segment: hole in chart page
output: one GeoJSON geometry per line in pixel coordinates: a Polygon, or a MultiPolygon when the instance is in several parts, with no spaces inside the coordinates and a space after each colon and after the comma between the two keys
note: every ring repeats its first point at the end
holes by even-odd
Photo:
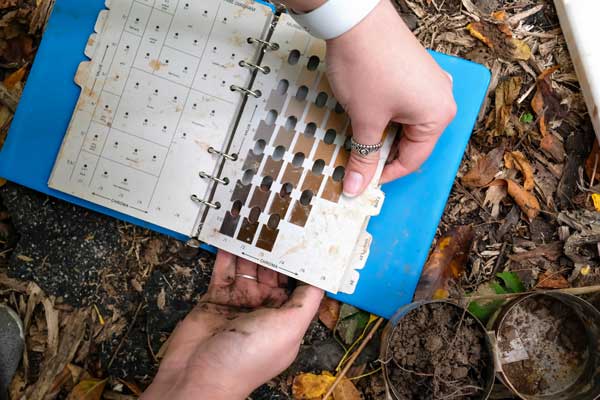
{"type": "Polygon", "coordinates": [[[298,101],[305,101],[308,94],[308,87],[307,87],[303,85],[299,87],[295,96],[298,101]]]}
{"type": "Polygon", "coordinates": [[[310,57],[308,61],[307,68],[310,71],[316,71],[320,63],[320,60],[318,56],[313,55],[313,56],[310,57]]]}
{"type": "Polygon", "coordinates": [[[316,133],[317,127],[317,126],[315,123],[311,122],[306,125],[306,126],[304,134],[307,136],[312,137],[314,137],[316,133]]]}
{"type": "Polygon", "coordinates": [[[321,108],[325,107],[326,104],[329,96],[324,92],[322,92],[317,95],[317,96],[315,103],[317,107],[321,108]]]}
{"type": "Polygon", "coordinates": [[[291,116],[286,120],[285,127],[288,131],[289,131],[293,130],[295,127],[298,121],[296,117],[295,116],[291,116]]]}
{"type": "Polygon", "coordinates": [[[312,200],[313,196],[314,196],[313,192],[309,190],[306,190],[302,192],[300,199],[300,203],[305,206],[308,206],[312,200]]]}
{"type": "Polygon", "coordinates": [[[286,150],[284,146],[277,146],[274,150],[273,154],[272,156],[273,160],[277,161],[282,160],[286,150]]]}
{"type": "Polygon", "coordinates": [[[289,81],[286,79],[281,79],[278,84],[277,89],[277,94],[279,94],[281,96],[286,94],[289,88],[289,81]]]}
{"type": "Polygon", "coordinates": [[[305,155],[302,153],[296,153],[293,158],[292,163],[293,166],[297,167],[301,167],[303,164],[305,159],[305,155]]]}
{"type": "Polygon", "coordinates": [[[266,191],[270,190],[271,187],[273,183],[273,178],[269,176],[264,176],[266,177],[263,177],[260,187],[261,190],[266,191]]]}
{"type": "Polygon", "coordinates": [[[295,65],[299,62],[301,54],[299,50],[295,49],[291,51],[290,52],[288,58],[288,63],[291,65],[295,65]]]}
{"type": "Polygon", "coordinates": [[[345,167],[341,166],[338,166],[334,171],[332,175],[332,179],[337,182],[341,182],[343,180],[345,173],[345,167]]]}
{"type": "Polygon", "coordinates": [[[323,141],[327,144],[333,144],[335,141],[336,135],[336,131],[332,129],[328,129],[330,130],[327,130],[323,139],[323,141]]]}
{"type": "Polygon", "coordinates": [[[255,171],[251,169],[247,169],[244,173],[242,177],[242,184],[247,185],[249,185],[252,181],[253,178],[255,174],[255,171]]]}
{"type": "Polygon", "coordinates": [[[266,144],[265,140],[261,139],[257,141],[256,140],[255,145],[253,151],[254,154],[259,155],[263,154],[266,146],[266,144]]]}
{"type": "Polygon", "coordinates": [[[325,165],[325,161],[320,159],[314,162],[312,169],[312,173],[315,175],[322,175],[325,165]]]}
{"type": "Polygon", "coordinates": [[[277,118],[278,114],[276,110],[270,110],[267,114],[265,119],[265,123],[269,126],[270,126],[274,125],[277,118]]]}

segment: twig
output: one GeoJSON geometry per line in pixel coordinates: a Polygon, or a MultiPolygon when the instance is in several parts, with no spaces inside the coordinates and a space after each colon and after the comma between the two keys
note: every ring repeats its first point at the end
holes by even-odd
{"type": "Polygon", "coordinates": [[[575,295],[580,295],[589,294],[597,292],[600,292],[600,284],[591,286],[572,288],[558,289],[538,291],[532,291],[517,293],[500,294],[494,295],[489,295],[469,296],[461,298],[456,298],[453,300],[458,300],[462,303],[468,304],[474,301],[483,300],[505,300],[524,295],[539,293],[563,293],[575,295]]]}
{"type": "Polygon", "coordinates": [[[122,337],[117,347],[113,353],[108,364],[107,365],[107,371],[112,365],[112,364],[124,342],[130,334],[137,320],[137,318],[144,304],[144,300],[142,300],[139,304],[136,310],[132,320],[125,335],[122,337]]]}
{"type": "Polygon", "coordinates": [[[385,319],[379,317],[377,321],[375,322],[368,335],[366,336],[361,344],[353,354],[350,358],[341,372],[337,375],[335,380],[329,389],[324,395],[323,400],[327,400],[333,393],[333,392],[337,386],[345,376],[355,361],[373,337],[385,319]]]}

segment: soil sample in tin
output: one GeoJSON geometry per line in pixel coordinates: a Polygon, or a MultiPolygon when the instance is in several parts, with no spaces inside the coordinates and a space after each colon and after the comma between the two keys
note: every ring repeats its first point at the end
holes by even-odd
{"type": "Polygon", "coordinates": [[[413,310],[400,320],[390,337],[390,359],[387,363],[388,375],[395,392],[400,399],[414,400],[445,399],[477,399],[481,398],[489,380],[492,379],[492,357],[487,348],[484,330],[476,320],[459,308],[450,304],[432,303],[413,310]]]}
{"type": "Polygon", "coordinates": [[[566,393],[581,377],[585,372],[589,352],[585,326],[573,310],[557,299],[547,296],[537,296],[527,298],[509,310],[499,328],[498,337],[498,344],[503,371],[516,390],[525,395],[547,396],[558,393],[566,393]]]}

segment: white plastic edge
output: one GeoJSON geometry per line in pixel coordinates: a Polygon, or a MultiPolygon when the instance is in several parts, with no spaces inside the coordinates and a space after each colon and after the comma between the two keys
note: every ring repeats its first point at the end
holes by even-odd
{"type": "Polygon", "coordinates": [[[594,128],[597,136],[600,141],[600,118],[598,108],[600,101],[600,48],[597,41],[600,36],[600,24],[596,21],[600,11],[600,1],[594,0],[554,0],[563,33],[567,42],[571,56],[594,128]]]}

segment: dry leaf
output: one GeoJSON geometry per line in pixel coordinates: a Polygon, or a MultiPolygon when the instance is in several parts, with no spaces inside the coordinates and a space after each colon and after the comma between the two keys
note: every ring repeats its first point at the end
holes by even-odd
{"type": "Polygon", "coordinates": [[[484,200],[484,206],[491,206],[491,211],[490,213],[493,218],[497,218],[499,214],[500,210],[500,204],[507,195],[507,190],[506,185],[492,182],[486,193],[486,196],[484,200]]]}
{"type": "Polygon", "coordinates": [[[313,400],[320,399],[326,392],[335,380],[335,377],[328,372],[323,372],[322,374],[318,375],[310,373],[301,373],[294,378],[292,388],[292,393],[295,400],[313,400]]]}
{"type": "Polygon", "coordinates": [[[513,104],[518,97],[522,86],[522,78],[517,76],[518,77],[512,77],[502,82],[496,87],[495,94],[495,133],[497,137],[504,134],[508,136],[514,135],[514,131],[507,129],[512,113],[512,108],[513,104]]]}
{"type": "Polygon", "coordinates": [[[464,175],[461,181],[464,186],[470,188],[483,187],[491,182],[500,169],[500,163],[504,150],[504,146],[499,146],[491,151],[487,154],[479,159],[471,170],[464,175]]]}
{"type": "Polygon", "coordinates": [[[516,203],[527,216],[530,221],[534,219],[538,215],[540,211],[540,205],[535,195],[529,192],[515,182],[509,179],[504,179],[507,185],[507,191],[510,196],[514,199],[516,203]]]}
{"type": "Polygon", "coordinates": [[[593,146],[591,151],[589,155],[586,160],[585,166],[586,176],[591,180],[593,176],[595,181],[600,180],[600,147],[597,140],[594,140],[593,146]]]}
{"type": "Polygon", "coordinates": [[[140,396],[141,396],[143,391],[140,389],[138,385],[132,382],[129,382],[122,379],[119,379],[119,382],[123,383],[133,394],[139,397],[140,396]]]}
{"type": "Polygon", "coordinates": [[[341,305],[339,301],[332,299],[328,297],[324,297],[320,305],[319,310],[319,319],[328,329],[333,330],[335,327],[339,318],[341,305]]]}
{"type": "Polygon", "coordinates": [[[470,23],[467,27],[467,29],[471,35],[481,41],[487,46],[496,52],[499,57],[511,60],[520,60],[527,61],[531,56],[531,50],[525,42],[514,38],[510,27],[505,23],[496,24],[484,21],[470,23]]]}
{"type": "Polygon", "coordinates": [[[545,151],[551,155],[554,159],[560,162],[564,160],[566,153],[563,144],[552,134],[550,133],[543,137],[540,143],[540,147],[545,151]]]}
{"type": "Polygon", "coordinates": [[[47,330],[47,351],[49,355],[53,356],[57,354],[59,342],[59,311],[54,308],[54,299],[45,298],[41,301],[44,307],[46,320],[47,330]]]}
{"type": "Polygon", "coordinates": [[[464,271],[465,266],[474,237],[474,230],[469,226],[459,226],[452,229],[440,239],[424,267],[421,277],[415,292],[414,301],[446,298],[449,294],[448,292],[450,280],[459,278],[464,271]]]}
{"type": "Polygon", "coordinates": [[[361,400],[362,398],[361,394],[352,382],[348,379],[344,377],[337,385],[333,392],[333,400],[361,400]]]}
{"type": "Polygon", "coordinates": [[[558,65],[544,70],[537,79],[537,90],[531,102],[532,109],[537,115],[539,122],[539,127],[541,135],[545,137],[550,134],[548,129],[548,125],[557,118],[563,118],[566,114],[566,110],[565,106],[561,104],[561,98],[552,87],[550,80],[550,76],[558,69],[558,65]]]}
{"type": "Polygon", "coordinates": [[[555,242],[542,245],[538,245],[535,249],[528,251],[515,254],[508,256],[511,260],[519,262],[539,257],[543,257],[551,261],[556,261],[563,253],[563,246],[561,242],[555,242]]]}
{"type": "Polygon", "coordinates": [[[77,384],[73,390],[66,399],[68,400],[100,400],[107,382],[107,379],[102,380],[92,379],[87,379],[89,380],[84,380],[77,384]]]}
{"type": "Polygon", "coordinates": [[[504,158],[505,166],[508,168],[513,168],[518,170],[522,173],[524,180],[524,189],[528,191],[533,190],[535,184],[532,166],[523,154],[519,151],[514,151],[505,154],[504,158]]]}
{"type": "Polygon", "coordinates": [[[27,63],[24,65],[16,71],[9,75],[4,79],[4,83],[5,87],[9,89],[13,89],[18,83],[22,82],[23,79],[27,71],[28,65],[27,63]]]}
{"type": "Polygon", "coordinates": [[[546,271],[539,276],[538,283],[536,284],[536,288],[543,289],[562,289],[570,287],[569,283],[565,277],[559,273],[548,271],[546,271]]]}
{"type": "Polygon", "coordinates": [[[166,293],[164,289],[165,288],[161,288],[161,291],[157,297],[157,306],[159,310],[164,311],[166,304],[166,293]]]}

